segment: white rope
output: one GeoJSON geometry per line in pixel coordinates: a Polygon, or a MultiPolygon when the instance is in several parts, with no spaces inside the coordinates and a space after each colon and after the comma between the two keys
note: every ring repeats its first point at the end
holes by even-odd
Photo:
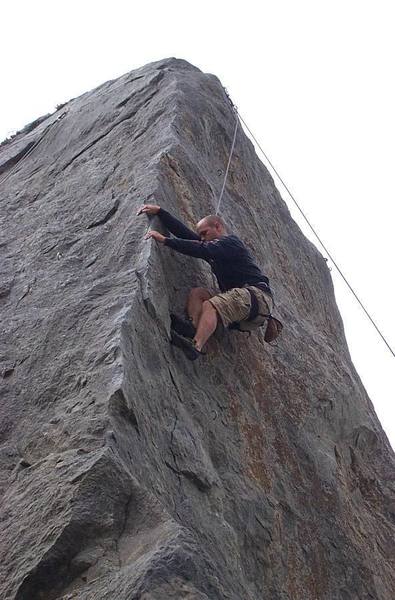
{"type": "Polygon", "coordinates": [[[229,169],[234,149],[236,138],[239,121],[237,110],[237,108],[233,106],[234,111],[236,116],[236,124],[234,132],[232,144],[230,153],[226,170],[222,187],[221,192],[219,197],[215,214],[216,215],[218,214],[220,205],[225,187],[229,169]]]}
{"type": "Polygon", "coordinates": [[[240,118],[243,123],[272,169],[282,184],[309,227],[328,256],[336,269],[359,304],[364,312],[391,353],[395,358],[395,353],[366,308],[356,293],[327,248],[310,222],[302,209],[296,200],[294,196],[282,178],[252,132],[241,115],[240,118]]]}

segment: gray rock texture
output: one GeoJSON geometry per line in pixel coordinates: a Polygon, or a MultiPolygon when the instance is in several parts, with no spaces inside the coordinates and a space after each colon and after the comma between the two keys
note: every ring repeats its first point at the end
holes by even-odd
{"type": "Polygon", "coordinates": [[[169,343],[169,310],[181,312],[190,286],[214,286],[207,264],[143,239],[149,224],[146,216],[136,217],[137,209],[143,201],[158,203],[192,226],[200,217],[213,212],[223,179],[234,128],[234,117],[219,80],[182,60],[171,58],[147,65],[68,102],[54,114],[38,120],[0,147],[1,240],[0,289],[1,327],[0,368],[1,404],[0,447],[1,493],[0,534],[0,597],[4,600],[104,599],[131,600],[358,600],[394,598],[394,455],[351,361],[326,262],[293,221],[270,176],[241,128],[238,134],[221,213],[250,248],[271,281],[284,331],[274,347],[265,344],[262,333],[225,332],[211,340],[208,355],[194,364],[169,343]]]}

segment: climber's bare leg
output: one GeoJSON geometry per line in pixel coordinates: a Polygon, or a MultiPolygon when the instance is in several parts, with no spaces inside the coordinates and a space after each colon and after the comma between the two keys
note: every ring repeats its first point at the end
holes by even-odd
{"type": "Polygon", "coordinates": [[[218,317],[217,312],[213,305],[206,299],[202,304],[201,312],[196,334],[194,338],[195,347],[199,351],[201,351],[203,347],[210,337],[215,331],[218,323],[218,317]]]}
{"type": "Polygon", "coordinates": [[[199,322],[202,312],[203,307],[203,303],[213,296],[211,295],[207,289],[197,287],[199,288],[194,288],[190,291],[187,303],[187,312],[195,328],[198,328],[199,322]]]}

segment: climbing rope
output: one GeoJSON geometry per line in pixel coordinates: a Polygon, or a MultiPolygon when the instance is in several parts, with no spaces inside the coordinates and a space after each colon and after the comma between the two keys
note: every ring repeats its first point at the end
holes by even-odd
{"type": "Polygon", "coordinates": [[[225,88],[225,92],[231,105],[233,111],[235,115],[236,123],[229,157],[225,174],[222,187],[218,201],[216,210],[215,215],[218,215],[221,202],[226,183],[230,165],[234,149],[236,138],[239,123],[238,112],[237,107],[233,103],[226,89],[225,88]]]}
{"type": "Polygon", "coordinates": [[[252,132],[232,102],[226,89],[224,90],[236,115],[236,126],[230,155],[223,185],[217,208],[216,214],[218,214],[219,207],[225,185],[230,163],[232,157],[238,124],[240,119],[248,131],[262,153],[268,163],[284,187],[316,238],[330,259],[336,269],[357,301],[393,356],[395,357],[395,353],[369,313],[339,267],[310,222],[288,187],[285,183],[269,158],[252,132]]]}

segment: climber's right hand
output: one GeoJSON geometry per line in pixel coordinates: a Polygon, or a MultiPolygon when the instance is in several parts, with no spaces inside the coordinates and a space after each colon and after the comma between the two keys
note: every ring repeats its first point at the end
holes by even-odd
{"type": "Polygon", "coordinates": [[[137,216],[141,214],[155,215],[159,212],[160,208],[161,207],[157,205],[147,204],[141,206],[137,213],[137,216]]]}

